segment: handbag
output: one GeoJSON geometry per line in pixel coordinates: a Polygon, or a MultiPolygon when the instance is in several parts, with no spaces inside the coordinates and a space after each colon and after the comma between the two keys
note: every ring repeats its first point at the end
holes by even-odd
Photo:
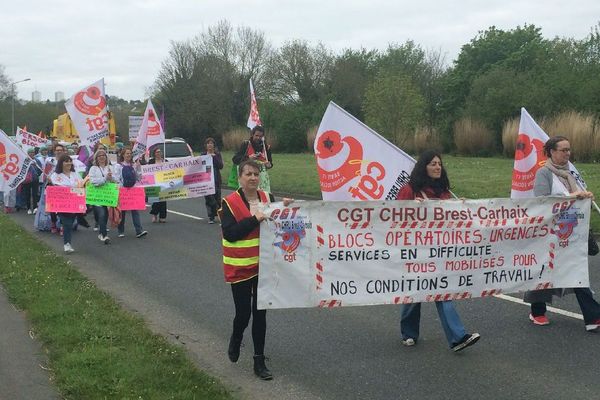
{"type": "Polygon", "coordinates": [[[592,256],[597,255],[600,251],[598,244],[596,241],[592,230],[590,228],[589,232],[588,241],[588,255],[592,256]]]}

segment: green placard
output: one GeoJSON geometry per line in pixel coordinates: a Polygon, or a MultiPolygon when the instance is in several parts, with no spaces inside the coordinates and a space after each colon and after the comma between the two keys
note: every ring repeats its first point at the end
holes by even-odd
{"type": "Polygon", "coordinates": [[[119,192],[117,184],[112,182],[104,184],[100,186],[95,186],[89,183],[86,187],[86,204],[100,206],[105,206],[116,207],[118,203],[119,192]]]}
{"type": "Polygon", "coordinates": [[[147,197],[158,197],[161,190],[162,189],[158,186],[150,186],[143,188],[145,189],[145,193],[147,197]]]}

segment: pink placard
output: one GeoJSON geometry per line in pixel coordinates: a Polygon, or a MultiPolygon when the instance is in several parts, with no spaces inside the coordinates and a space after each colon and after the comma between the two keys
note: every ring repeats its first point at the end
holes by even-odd
{"type": "Polygon", "coordinates": [[[145,191],[143,187],[121,187],[119,190],[119,207],[122,211],[131,210],[145,210],[146,205],[145,200],[145,191]]]}
{"type": "Polygon", "coordinates": [[[47,186],[45,190],[46,196],[46,211],[49,212],[72,213],[85,213],[86,209],[85,198],[85,190],[82,188],[74,188],[62,186],[47,186]]]}
{"type": "Polygon", "coordinates": [[[154,185],[155,183],[155,178],[154,174],[145,174],[142,176],[141,183],[143,185],[154,185]]]}
{"type": "Polygon", "coordinates": [[[199,173],[195,173],[186,175],[184,175],[183,179],[184,185],[189,185],[195,183],[209,182],[211,180],[212,174],[209,172],[203,172],[199,173]]]}

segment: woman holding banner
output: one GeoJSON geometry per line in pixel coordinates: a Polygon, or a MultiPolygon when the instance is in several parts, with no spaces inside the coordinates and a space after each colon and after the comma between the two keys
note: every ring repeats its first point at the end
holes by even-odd
{"type": "MultiPolygon", "coordinates": [[[[266,206],[275,199],[271,194],[258,189],[260,170],[260,166],[256,161],[248,160],[241,163],[239,169],[239,182],[240,188],[223,199],[221,213],[223,240],[223,264],[226,283],[230,283],[235,307],[235,315],[233,323],[233,332],[230,338],[228,349],[228,356],[231,362],[237,362],[240,354],[240,348],[244,332],[252,315],[252,336],[254,347],[254,372],[260,379],[267,380],[272,379],[272,374],[266,366],[264,352],[266,329],[266,310],[257,310],[257,290],[259,266],[259,247],[260,223],[268,218],[263,212],[266,206]]],[[[291,203],[293,199],[284,199],[284,205],[291,203]]]]}
{"type": "MultiPolygon", "coordinates": [[[[48,184],[56,186],[61,186],[82,188],[87,180],[82,180],[80,176],[75,171],[71,157],[68,154],[64,153],[57,157],[57,162],[55,170],[48,179],[48,184]]],[[[63,235],[64,251],[71,254],[74,250],[71,244],[72,234],[72,230],[77,214],[69,213],[58,213],[63,230],[63,235]]]]}
{"type": "MultiPolygon", "coordinates": [[[[139,162],[133,163],[132,149],[127,146],[122,149],[119,155],[119,163],[115,167],[115,171],[120,185],[124,187],[133,187],[139,179],[138,169],[140,168],[139,162]]],[[[138,210],[131,210],[131,215],[136,234],[136,238],[140,238],[148,234],[142,227],[138,210]]],[[[118,237],[121,238],[125,236],[124,232],[126,215],[127,211],[121,211],[121,220],[118,226],[118,237]]]]}
{"type": "MultiPolygon", "coordinates": [[[[544,146],[544,153],[548,158],[544,166],[537,171],[534,184],[534,193],[536,197],[543,196],[569,196],[581,199],[594,197],[592,193],[579,187],[569,168],[569,161],[571,153],[570,143],[566,137],[556,136],[547,140],[544,146]]],[[[551,303],[553,295],[563,295],[563,289],[549,289],[545,290],[529,291],[525,293],[524,301],[531,303],[531,311],[529,318],[534,325],[544,326],[550,324],[549,319],[545,316],[546,310],[546,302],[551,303]]],[[[600,330],[600,306],[594,298],[590,288],[573,288],[568,290],[574,292],[582,312],[586,330],[591,332],[600,330]]]]}
{"type": "MultiPolygon", "coordinates": [[[[97,150],[93,157],[93,163],[88,175],[90,183],[95,186],[102,186],[109,182],[118,182],[118,177],[108,159],[107,151],[103,150],[97,150]]],[[[108,211],[107,207],[94,205],[94,211],[98,218],[99,229],[100,231],[98,238],[105,244],[110,244],[110,239],[107,235],[108,211]]]]}
{"type": "MultiPolygon", "coordinates": [[[[152,215],[152,222],[155,223],[157,222],[162,223],[166,223],[167,211],[167,205],[166,201],[160,201],[158,202],[152,203],[151,208],[150,214],[152,215]]],[[[147,164],[159,164],[168,161],[163,158],[162,150],[161,146],[157,146],[154,150],[151,158],[147,164]]]]}
{"type": "MultiPolygon", "coordinates": [[[[425,201],[431,199],[447,200],[451,198],[449,179],[442,163],[441,155],[437,152],[429,150],[424,152],[419,158],[413,169],[408,182],[400,191],[397,196],[397,200],[412,200],[425,201]]],[[[435,301],[436,307],[450,348],[456,353],[476,343],[481,336],[477,333],[467,333],[452,301],[435,301]]],[[[421,303],[412,303],[403,306],[401,317],[401,324],[402,344],[406,346],[414,346],[417,342],[419,334],[421,303]]]]}

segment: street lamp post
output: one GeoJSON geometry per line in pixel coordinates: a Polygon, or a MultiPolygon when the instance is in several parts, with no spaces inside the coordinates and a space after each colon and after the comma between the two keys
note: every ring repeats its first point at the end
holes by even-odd
{"type": "Polygon", "coordinates": [[[15,127],[14,108],[15,86],[19,83],[32,80],[30,79],[32,78],[27,78],[22,80],[14,82],[11,84],[11,88],[12,108],[12,131],[11,135],[15,135],[15,127]]]}

